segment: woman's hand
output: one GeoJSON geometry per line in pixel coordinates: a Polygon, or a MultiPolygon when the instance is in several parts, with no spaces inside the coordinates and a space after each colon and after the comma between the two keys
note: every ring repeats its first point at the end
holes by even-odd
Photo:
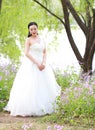
{"type": "Polygon", "coordinates": [[[45,64],[38,64],[37,62],[37,66],[41,72],[45,67],[45,64]]]}

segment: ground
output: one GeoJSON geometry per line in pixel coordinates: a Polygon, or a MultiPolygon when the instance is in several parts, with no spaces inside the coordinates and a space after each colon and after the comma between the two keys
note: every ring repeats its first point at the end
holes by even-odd
{"type": "MultiPolygon", "coordinates": [[[[25,129],[28,130],[47,130],[47,127],[50,126],[53,128],[50,130],[54,130],[54,125],[56,124],[52,124],[39,121],[43,118],[41,117],[13,117],[8,114],[10,113],[2,112],[0,114],[0,130],[25,130],[21,127],[26,125],[27,125],[27,126],[31,124],[31,128],[29,129],[25,129]]],[[[95,128],[88,128],[81,126],[68,126],[70,125],[63,124],[64,128],[61,130],[95,130],[95,128]]]]}

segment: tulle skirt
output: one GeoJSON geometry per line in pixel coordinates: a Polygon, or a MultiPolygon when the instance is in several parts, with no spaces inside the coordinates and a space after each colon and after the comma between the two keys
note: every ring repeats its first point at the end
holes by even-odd
{"type": "Polygon", "coordinates": [[[10,94],[9,100],[7,106],[4,108],[5,110],[10,112],[10,115],[17,116],[41,116],[47,114],[53,113],[55,111],[56,107],[56,100],[57,96],[59,96],[61,91],[60,88],[60,87],[57,83],[53,72],[50,66],[48,65],[46,65],[46,67],[44,70],[40,71],[35,64],[31,62],[28,58],[25,58],[17,73],[14,81],[13,84],[10,94]]]}

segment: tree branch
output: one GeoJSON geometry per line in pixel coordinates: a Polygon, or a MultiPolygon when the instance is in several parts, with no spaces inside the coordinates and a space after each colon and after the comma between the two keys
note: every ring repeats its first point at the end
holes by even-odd
{"type": "Polygon", "coordinates": [[[63,20],[55,14],[52,12],[46,7],[38,1],[36,0],[32,0],[38,4],[48,12],[53,16],[57,18],[57,19],[61,21],[61,22],[65,27],[65,24],[63,20]]]}
{"type": "Polygon", "coordinates": [[[69,17],[69,13],[67,8],[66,1],[63,2],[63,0],[61,0],[62,5],[64,14],[65,26],[65,27],[68,37],[70,44],[76,57],[79,62],[79,64],[84,62],[83,61],[83,60],[81,55],[76,45],[72,35],[70,26],[69,17]]]}
{"type": "Polygon", "coordinates": [[[84,22],[84,23],[86,27],[86,21],[82,14],[80,12],[79,14],[82,18],[84,22]]]}
{"type": "Polygon", "coordinates": [[[92,37],[93,40],[95,37],[95,9],[93,9],[93,21],[92,25],[93,31],[92,35],[93,39],[92,37]]]}
{"type": "Polygon", "coordinates": [[[86,36],[87,34],[87,29],[86,25],[82,22],[81,18],[80,18],[75,10],[70,2],[70,0],[63,0],[63,2],[66,1],[66,4],[71,13],[80,27],[83,31],[86,36]]]}

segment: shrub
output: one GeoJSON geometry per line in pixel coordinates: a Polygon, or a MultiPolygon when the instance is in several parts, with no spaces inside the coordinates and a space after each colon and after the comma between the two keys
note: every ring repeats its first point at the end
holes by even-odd
{"type": "Polygon", "coordinates": [[[14,78],[17,71],[17,66],[14,64],[6,62],[0,62],[0,112],[2,110],[8,100],[10,91],[13,81],[14,78]]]}
{"type": "Polygon", "coordinates": [[[77,84],[76,83],[72,84],[73,85],[68,88],[67,88],[63,91],[62,92],[61,96],[59,97],[57,101],[58,105],[57,112],[57,116],[64,120],[65,119],[70,121],[70,120],[75,118],[78,117],[83,117],[87,118],[90,117],[94,117],[95,113],[95,83],[90,81],[91,82],[86,82],[84,83],[79,80],[78,79],[77,84]]]}

